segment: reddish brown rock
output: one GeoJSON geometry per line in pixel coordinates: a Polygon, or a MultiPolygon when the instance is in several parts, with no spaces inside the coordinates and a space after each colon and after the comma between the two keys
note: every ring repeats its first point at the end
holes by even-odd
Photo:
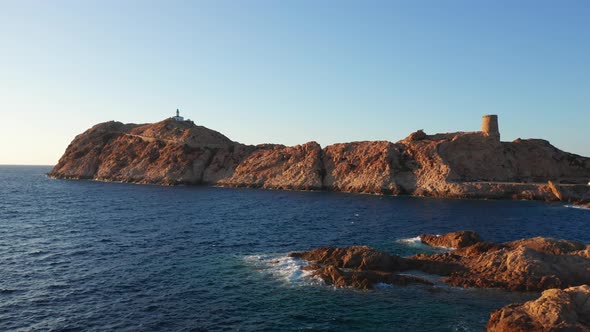
{"type": "Polygon", "coordinates": [[[471,287],[500,288],[523,291],[537,291],[552,288],[562,288],[582,284],[590,280],[590,260],[579,255],[557,255],[540,252],[523,246],[486,252],[479,256],[462,257],[460,263],[468,270],[454,273],[444,281],[454,286],[471,287]]]}
{"type": "Polygon", "coordinates": [[[305,144],[292,147],[278,146],[273,146],[269,148],[258,149],[252,153],[239,164],[231,176],[218,181],[219,185],[246,187],[251,187],[273,189],[308,190],[317,190],[322,189],[322,179],[323,171],[321,158],[322,150],[318,143],[314,142],[310,142],[305,144]]]}
{"type": "Polygon", "coordinates": [[[351,246],[343,248],[333,247],[323,247],[303,252],[297,252],[289,254],[289,256],[324,265],[332,265],[339,268],[344,268],[358,270],[376,270],[390,272],[403,270],[407,269],[407,262],[404,258],[386,253],[367,246],[351,246]]]}
{"type": "Polygon", "coordinates": [[[424,243],[431,246],[445,247],[450,248],[460,248],[467,247],[482,241],[480,237],[476,232],[468,231],[458,231],[440,235],[436,235],[424,234],[420,236],[420,240],[424,243]]]}
{"type": "Polygon", "coordinates": [[[356,142],[330,145],[323,150],[323,157],[325,172],[324,185],[326,189],[336,191],[368,193],[389,194],[399,194],[400,190],[398,189],[394,178],[395,174],[395,168],[399,166],[399,151],[395,145],[389,142],[383,141],[375,142],[356,142]]]}
{"type": "Polygon", "coordinates": [[[590,259],[590,245],[586,245],[586,248],[582,250],[578,251],[570,252],[570,254],[575,255],[581,256],[590,259]]]}
{"type": "Polygon", "coordinates": [[[209,164],[205,169],[203,174],[202,183],[214,185],[220,185],[224,180],[232,177],[236,169],[242,161],[249,157],[252,153],[260,148],[257,147],[237,144],[228,148],[217,149],[214,154],[209,164]]]}
{"type": "Polygon", "coordinates": [[[336,287],[350,287],[360,289],[370,289],[380,283],[398,285],[421,284],[432,285],[432,283],[423,279],[409,275],[400,275],[389,272],[368,270],[354,271],[346,271],[336,267],[333,265],[327,265],[316,270],[313,274],[313,276],[320,277],[326,284],[335,286],[336,287]]]}
{"type": "Polygon", "coordinates": [[[345,248],[329,247],[324,247],[304,252],[292,253],[288,256],[310,261],[311,265],[301,268],[305,270],[314,270],[313,275],[322,279],[328,284],[338,287],[351,287],[361,289],[368,289],[379,283],[402,285],[414,283],[431,284],[430,282],[414,276],[397,274],[396,272],[412,268],[406,259],[365,246],[350,246],[345,248]]]}
{"type": "Polygon", "coordinates": [[[468,271],[467,267],[463,266],[461,261],[461,257],[453,254],[454,253],[444,253],[434,255],[420,254],[409,257],[408,264],[410,270],[419,270],[431,274],[443,276],[449,276],[461,272],[468,271]]]}
{"type": "Polygon", "coordinates": [[[544,140],[517,140],[513,142],[500,142],[496,139],[481,132],[437,134],[429,136],[420,131],[397,143],[401,146],[403,166],[411,172],[400,172],[395,179],[399,182],[403,180],[405,186],[415,195],[426,196],[462,198],[476,198],[558,200],[570,201],[589,196],[590,191],[584,180],[590,177],[590,159],[560,151],[544,140]],[[554,184],[552,189],[547,180],[553,180],[554,184]],[[557,197],[553,188],[558,190],[561,197],[557,197]]]}
{"type": "Polygon", "coordinates": [[[492,313],[487,326],[488,332],[518,332],[541,331],[551,332],[564,331],[590,331],[590,288],[587,284],[562,290],[558,289],[551,289],[544,291],[539,299],[521,304],[512,304],[505,307],[492,313]]]}
{"type": "Polygon", "coordinates": [[[396,273],[409,270],[418,270],[447,277],[442,281],[454,286],[486,288],[500,288],[518,291],[539,291],[551,288],[564,288],[587,283],[590,279],[590,247],[579,242],[538,237],[501,244],[480,241],[476,233],[457,232],[449,239],[467,239],[474,244],[468,246],[468,242],[455,242],[460,248],[446,253],[429,255],[421,254],[406,258],[396,256],[364,246],[354,246],[342,248],[326,247],[298,253],[292,253],[290,256],[313,262],[311,269],[320,271],[319,275],[336,285],[349,281],[356,284],[362,279],[371,281],[376,272],[380,279],[385,277],[384,273],[396,273]],[[336,273],[340,273],[345,278],[338,282],[334,280],[336,273]],[[338,270],[321,270],[330,266],[338,270]],[[366,276],[367,271],[371,271],[371,277],[366,276]],[[355,274],[346,274],[349,272],[360,272],[355,274]]]}
{"type": "Polygon", "coordinates": [[[497,244],[492,242],[482,241],[474,244],[470,246],[460,248],[453,251],[453,255],[464,257],[469,257],[481,255],[487,252],[499,250],[505,248],[506,246],[502,244],[497,244]]]}
{"type": "MultiPolygon", "coordinates": [[[[94,127],[74,139],[59,162],[48,175],[63,178],[82,178],[109,181],[162,184],[202,184],[204,174],[214,156],[221,150],[232,152],[239,149],[243,146],[233,142],[219,133],[189,122],[180,122],[169,119],[153,124],[139,125],[108,122],[94,127]]],[[[224,165],[226,169],[234,167],[237,163],[224,165]]]]}
{"type": "Polygon", "coordinates": [[[500,245],[491,243],[479,242],[474,245],[455,250],[449,253],[433,255],[417,255],[411,258],[421,261],[420,269],[431,272],[437,273],[437,269],[450,273],[442,275],[449,275],[444,281],[455,286],[470,287],[501,288],[515,290],[537,291],[552,288],[563,288],[582,284],[590,280],[590,263],[587,246],[579,242],[537,237],[538,238],[525,239],[500,245]],[[444,263],[463,267],[460,269],[451,269],[444,263]]]}
{"type": "Polygon", "coordinates": [[[83,133],[75,137],[68,147],[58,163],[49,174],[51,176],[74,179],[91,179],[95,177],[97,170],[101,163],[101,154],[104,146],[117,137],[137,126],[132,124],[123,124],[119,122],[110,121],[105,123],[97,124],[83,133]]]}
{"type": "Polygon", "coordinates": [[[480,132],[463,132],[429,135],[420,130],[396,144],[385,141],[335,144],[322,149],[316,142],[290,147],[278,145],[248,146],[234,142],[217,132],[190,122],[169,119],[157,123],[140,125],[109,122],[97,125],[75,138],[49,175],[53,177],[161,184],[200,184],[255,187],[275,189],[317,190],[321,189],[350,192],[464,198],[491,198],[582,201],[590,201],[590,159],[560,151],[543,140],[517,140],[513,142],[500,142],[495,136],[480,132]]]}
{"type": "Polygon", "coordinates": [[[534,238],[523,239],[511,242],[506,243],[507,246],[514,248],[521,246],[545,253],[560,255],[582,250],[586,249],[586,244],[576,241],[564,240],[551,238],[537,237],[534,238]]]}

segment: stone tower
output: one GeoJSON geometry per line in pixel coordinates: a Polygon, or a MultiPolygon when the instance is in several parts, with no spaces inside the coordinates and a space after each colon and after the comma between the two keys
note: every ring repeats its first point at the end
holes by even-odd
{"type": "Polygon", "coordinates": [[[498,125],[498,116],[496,115],[484,115],[482,118],[482,132],[486,134],[486,135],[494,138],[499,141],[500,141],[500,135],[498,125]]]}

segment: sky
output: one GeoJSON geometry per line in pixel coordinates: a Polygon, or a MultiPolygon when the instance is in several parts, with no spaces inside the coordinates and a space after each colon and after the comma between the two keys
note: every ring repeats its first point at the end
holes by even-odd
{"type": "Polygon", "coordinates": [[[483,114],[498,114],[503,142],[521,138],[543,138],[566,151],[590,157],[590,1],[469,1],[453,0],[375,1],[257,0],[165,1],[97,0],[56,1],[0,0],[0,164],[55,164],[73,138],[95,124],[111,120],[132,123],[156,122],[173,115],[177,107],[183,116],[245,144],[278,143],[292,146],[314,140],[325,146],[333,143],[366,140],[399,140],[420,128],[429,133],[479,130],[483,114]]]}

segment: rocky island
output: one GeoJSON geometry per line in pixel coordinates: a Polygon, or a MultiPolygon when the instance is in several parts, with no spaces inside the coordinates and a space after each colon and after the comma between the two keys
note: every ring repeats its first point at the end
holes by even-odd
{"type": "Polygon", "coordinates": [[[501,142],[496,115],[483,116],[482,131],[449,133],[429,135],[420,129],[399,142],[368,141],[335,144],[322,148],[316,141],[290,147],[276,144],[246,145],[231,140],[220,133],[185,120],[178,116],[153,124],[126,124],[112,121],[96,125],[76,137],[48,176],[65,179],[86,179],[168,185],[207,185],[295,190],[321,190],[362,193],[463,198],[497,198],[588,202],[590,198],[590,158],[584,157],[559,150],[546,141],[538,139],[518,139],[511,142],[501,142]]]}

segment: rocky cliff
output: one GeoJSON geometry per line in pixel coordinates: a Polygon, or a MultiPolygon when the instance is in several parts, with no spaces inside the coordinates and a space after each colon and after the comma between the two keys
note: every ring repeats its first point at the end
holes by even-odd
{"type": "Polygon", "coordinates": [[[177,184],[199,184],[277,189],[308,190],[325,190],[349,192],[467,198],[505,198],[584,201],[589,199],[590,159],[561,151],[543,140],[516,140],[512,142],[502,142],[482,132],[456,133],[428,135],[421,130],[396,143],[384,141],[370,141],[335,144],[322,148],[315,141],[292,147],[268,144],[254,146],[237,143],[217,132],[193,123],[168,119],[157,123],[140,125],[109,122],[96,125],[75,138],[49,175],[56,178],[86,179],[172,185],[177,184]]]}

